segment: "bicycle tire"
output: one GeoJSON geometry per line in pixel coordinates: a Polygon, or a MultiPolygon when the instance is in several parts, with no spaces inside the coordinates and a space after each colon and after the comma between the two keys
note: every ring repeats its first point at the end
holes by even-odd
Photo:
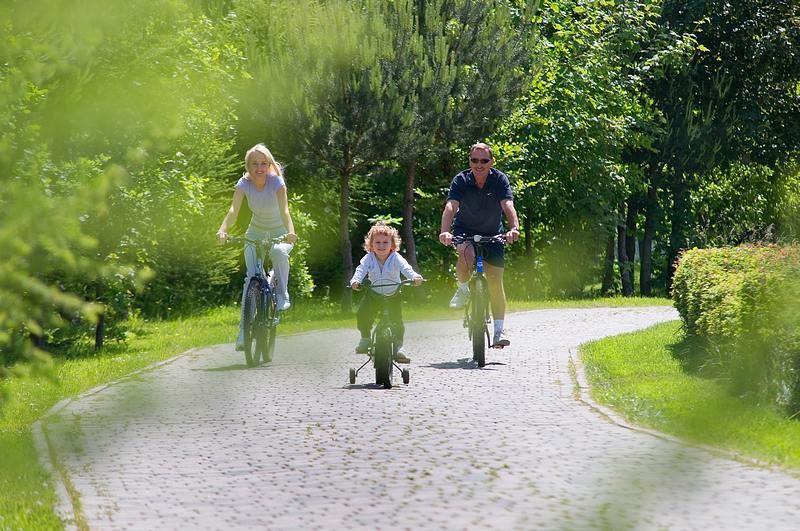
{"type": "Polygon", "coordinates": [[[373,352],[373,359],[376,377],[376,384],[381,385],[387,389],[392,387],[391,377],[392,365],[393,344],[390,337],[377,337],[374,343],[373,352]]]}
{"type": "Polygon", "coordinates": [[[477,279],[472,290],[470,320],[470,333],[473,351],[473,360],[477,362],[478,367],[485,367],[485,362],[486,344],[485,331],[487,300],[486,286],[482,279],[477,279]]]}
{"type": "Polygon", "coordinates": [[[242,318],[242,323],[244,334],[244,349],[246,365],[249,367],[253,367],[257,365],[260,357],[258,345],[259,342],[258,333],[259,328],[258,323],[259,318],[258,305],[261,289],[261,282],[256,278],[252,278],[248,284],[245,297],[242,318]]]}

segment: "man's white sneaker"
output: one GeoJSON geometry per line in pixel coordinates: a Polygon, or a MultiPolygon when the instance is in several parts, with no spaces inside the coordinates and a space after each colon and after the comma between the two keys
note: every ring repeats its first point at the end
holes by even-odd
{"type": "Polygon", "coordinates": [[[502,348],[510,345],[511,343],[504,330],[495,333],[493,339],[493,346],[496,347],[502,348]]]}
{"type": "Polygon", "coordinates": [[[449,304],[450,309],[460,309],[464,307],[468,298],[469,294],[469,287],[458,287],[449,304]]]}

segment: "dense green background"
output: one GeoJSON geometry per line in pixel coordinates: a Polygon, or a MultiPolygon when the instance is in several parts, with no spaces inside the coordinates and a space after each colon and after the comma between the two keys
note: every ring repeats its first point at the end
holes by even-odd
{"type": "Polygon", "coordinates": [[[129,315],[150,319],[184,315],[238,300],[241,263],[237,250],[215,246],[213,236],[226,209],[247,148],[263,140],[284,164],[300,244],[293,255],[292,293],[297,302],[311,297],[337,302],[371,219],[387,219],[402,228],[405,252],[437,289],[449,289],[453,254],[435,241],[449,178],[465,166],[467,145],[483,139],[495,145],[497,166],[511,176],[523,230],[522,242],[508,249],[508,276],[517,298],[574,297],[601,294],[665,293],[670,287],[673,260],[682,248],[756,241],[787,241],[796,237],[800,181],[796,156],[800,138],[800,59],[795,52],[800,38],[800,8],[795,1],[527,1],[208,0],[55,2],[11,0],[0,5],[0,363],[4,374],[47,367],[50,355],[125,339],[129,315]]]}

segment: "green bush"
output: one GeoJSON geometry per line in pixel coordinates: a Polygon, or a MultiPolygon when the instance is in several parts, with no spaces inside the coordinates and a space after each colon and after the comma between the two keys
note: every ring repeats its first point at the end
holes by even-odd
{"type": "Polygon", "coordinates": [[[786,408],[793,414],[800,409],[800,245],[777,246],[744,245],[732,248],[694,249],[682,253],[675,276],[673,297],[688,335],[701,341],[706,355],[701,368],[708,374],[728,382],[732,391],[738,395],[750,395],[760,400],[768,400],[786,408]]]}

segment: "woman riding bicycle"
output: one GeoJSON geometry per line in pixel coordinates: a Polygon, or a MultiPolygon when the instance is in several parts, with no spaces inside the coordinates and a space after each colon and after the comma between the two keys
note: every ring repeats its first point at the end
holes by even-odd
{"type": "MultiPolygon", "coordinates": [[[[289,255],[297,239],[288,205],[287,190],[281,167],[264,144],[257,144],[248,150],[245,156],[245,172],[236,184],[231,205],[217,233],[218,240],[224,243],[228,237],[228,230],[236,221],[244,196],[253,215],[244,237],[253,240],[264,240],[267,236],[274,237],[285,235],[284,243],[274,245],[270,251],[270,255],[277,280],[277,296],[278,310],[287,310],[290,305],[288,290],[289,262],[289,255]]],[[[257,262],[255,244],[245,244],[244,255],[247,271],[245,276],[242,298],[243,309],[248,279],[254,275],[257,262]]],[[[245,342],[241,319],[235,349],[242,350],[245,342]]]]}
{"type": "MultiPolygon", "coordinates": [[[[508,177],[493,167],[493,156],[491,147],[484,143],[475,143],[469,150],[469,169],[461,172],[453,178],[442,216],[439,240],[444,245],[451,245],[454,233],[470,237],[475,235],[492,236],[503,232],[502,217],[503,213],[511,228],[505,234],[506,242],[515,242],[519,237],[519,222],[513,202],[513,196],[508,177]]],[[[503,283],[504,261],[504,249],[501,242],[486,245],[485,265],[494,322],[494,336],[493,344],[502,347],[510,345],[510,341],[504,329],[504,320],[506,301],[503,283]]],[[[464,306],[469,293],[468,283],[475,260],[474,248],[468,241],[457,246],[459,256],[456,268],[458,287],[450,303],[451,308],[458,309],[464,306]]]]}
{"type": "MultiPolygon", "coordinates": [[[[361,260],[350,282],[351,287],[356,290],[360,289],[362,281],[368,277],[375,291],[384,295],[390,295],[398,289],[402,273],[406,278],[411,279],[418,285],[423,282],[423,277],[414,271],[408,262],[397,252],[400,245],[400,239],[397,229],[378,222],[371,227],[364,240],[364,248],[367,253],[361,260]]],[[[367,353],[371,342],[371,327],[381,307],[376,299],[368,294],[363,298],[357,314],[357,326],[361,334],[361,338],[356,348],[356,352],[367,353]]],[[[394,359],[399,363],[410,363],[402,348],[404,331],[401,302],[397,296],[388,301],[391,320],[394,324],[394,334],[398,340],[394,359]]]]}

